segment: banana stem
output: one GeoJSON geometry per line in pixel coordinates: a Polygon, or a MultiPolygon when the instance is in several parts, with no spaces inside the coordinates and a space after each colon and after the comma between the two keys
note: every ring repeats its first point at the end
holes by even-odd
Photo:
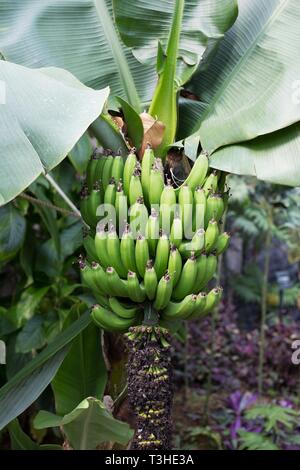
{"type": "Polygon", "coordinates": [[[136,450],[166,450],[170,449],[171,443],[171,430],[172,426],[171,417],[172,400],[173,396],[171,357],[171,350],[169,342],[170,338],[168,331],[160,327],[146,326],[137,326],[130,329],[134,336],[128,337],[128,347],[129,351],[127,367],[129,403],[136,417],[136,430],[134,438],[131,445],[131,449],[136,450]]]}
{"type": "Polygon", "coordinates": [[[167,126],[164,134],[163,141],[157,150],[158,154],[165,146],[173,143],[175,138],[177,126],[177,96],[178,88],[176,84],[176,70],[181,29],[184,7],[184,0],[176,0],[173,18],[166,52],[166,56],[162,71],[156,88],[153,97],[149,110],[149,114],[160,120],[167,126]]]}
{"type": "Polygon", "coordinates": [[[154,326],[158,324],[158,321],[159,319],[157,311],[153,308],[153,304],[150,303],[150,302],[145,304],[143,324],[149,326],[154,326]]]}

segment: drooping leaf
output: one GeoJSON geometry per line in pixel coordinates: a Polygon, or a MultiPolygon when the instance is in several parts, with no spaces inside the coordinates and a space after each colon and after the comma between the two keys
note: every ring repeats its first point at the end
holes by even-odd
{"type": "Polygon", "coordinates": [[[78,173],[82,175],[85,171],[89,160],[91,156],[93,151],[91,143],[89,136],[87,132],[85,132],[76,144],[71,150],[68,155],[71,162],[78,173]]]}
{"type": "Polygon", "coordinates": [[[90,129],[92,133],[97,139],[102,146],[106,149],[110,149],[116,153],[121,152],[125,154],[128,152],[128,148],[123,136],[117,126],[109,115],[102,113],[91,125],[90,129]]]}
{"type": "Polygon", "coordinates": [[[34,70],[1,60],[0,65],[0,81],[5,82],[6,94],[6,104],[1,105],[0,122],[0,205],[9,201],[35,180],[40,174],[50,170],[63,160],[90,124],[101,112],[108,95],[109,89],[95,91],[84,86],[67,71],[53,68],[34,70]]]}
{"type": "MultiPolygon", "coordinates": [[[[206,107],[195,124],[201,139],[202,147],[211,152],[221,146],[254,138],[258,136],[278,130],[299,121],[300,115],[299,103],[295,96],[296,92],[295,87],[299,78],[300,57],[298,52],[300,45],[300,33],[299,24],[300,4],[298,0],[239,0],[239,18],[226,34],[216,54],[206,70],[196,73],[189,84],[188,89],[198,95],[206,107]]],[[[251,168],[251,160],[247,168],[251,168]]]]}
{"type": "MultiPolygon", "coordinates": [[[[103,393],[106,385],[107,374],[102,352],[100,336],[100,330],[93,324],[91,324],[77,336],[73,342],[70,350],[51,384],[54,392],[56,412],[60,415],[64,415],[70,413],[82,400],[88,396],[93,396],[102,400],[103,393]]],[[[73,317],[79,314],[73,309],[73,317]]]]}
{"type": "Polygon", "coordinates": [[[77,321],[56,337],[54,341],[50,344],[8,382],[0,389],[0,430],[2,428],[21,413],[33,402],[37,399],[37,398],[51,381],[69,349],[69,343],[84,329],[91,323],[90,313],[87,312],[77,321]]]}
{"type": "Polygon", "coordinates": [[[73,410],[68,414],[64,416],[60,416],[44,411],[39,412],[34,421],[34,426],[38,429],[42,429],[46,427],[53,427],[62,426],[69,442],[74,450],[91,450],[95,449],[102,443],[109,441],[116,442],[125,446],[133,435],[133,431],[129,427],[127,423],[117,420],[110,414],[101,401],[89,396],[84,400],[73,410]]]}
{"type": "Polygon", "coordinates": [[[300,186],[300,124],[294,124],[294,125],[270,134],[239,144],[231,145],[221,148],[214,152],[210,158],[210,165],[215,168],[237,174],[254,175],[259,179],[279,184],[283,184],[293,186],[300,186]]]}
{"type": "Polygon", "coordinates": [[[1,406],[0,413],[0,430],[13,419],[23,412],[29,405],[35,401],[48,385],[51,381],[64,358],[68,350],[68,346],[65,346],[49,358],[46,363],[39,367],[34,369],[31,373],[25,376],[24,371],[30,366],[31,362],[0,390],[0,402],[1,406]],[[21,376],[18,381],[16,378],[21,376]],[[6,390],[10,389],[9,394],[6,390]]]}
{"type": "Polygon", "coordinates": [[[84,83],[97,89],[109,85],[114,95],[122,96],[140,113],[140,97],[143,103],[149,101],[156,82],[155,70],[148,66],[142,65],[133,55],[130,49],[124,46],[114,24],[111,0],[48,0],[44,3],[37,0],[0,0],[0,36],[1,52],[6,59],[18,63],[31,67],[54,66],[61,67],[68,70],[84,83]]]}
{"type": "MultiPolygon", "coordinates": [[[[13,258],[17,253],[22,246],[24,240],[26,227],[26,223],[25,219],[12,204],[9,204],[4,207],[0,207],[0,263],[5,262],[13,258]]],[[[1,160],[0,162],[0,179],[1,177],[1,160]]]]}

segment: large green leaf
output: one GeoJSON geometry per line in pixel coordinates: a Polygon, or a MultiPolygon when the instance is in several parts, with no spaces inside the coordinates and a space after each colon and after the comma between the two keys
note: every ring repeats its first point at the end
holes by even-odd
{"type": "Polygon", "coordinates": [[[77,407],[68,414],[64,416],[60,416],[44,411],[39,412],[34,421],[34,425],[36,429],[41,429],[51,427],[63,426],[64,432],[73,449],[78,450],[91,450],[95,449],[102,443],[110,441],[126,445],[133,435],[133,431],[129,427],[127,423],[115,419],[108,411],[101,401],[89,396],[81,402],[77,407]]]}
{"type": "Polygon", "coordinates": [[[32,403],[33,403],[51,381],[69,349],[69,343],[84,329],[91,323],[91,317],[88,311],[83,316],[55,338],[55,340],[51,343],[7,383],[0,390],[0,430],[21,413],[32,403]]]}
{"type": "MultiPolygon", "coordinates": [[[[185,0],[179,48],[178,83],[184,83],[190,74],[189,69],[193,70],[204,54],[210,52],[217,44],[235,20],[237,15],[237,0],[185,0]]],[[[170,32],[175,5],[178,1],[169,1],[153,0],[149,3],[142,0],[113,0],[114,10],[118,27],[125,44],[133,48],[134,55],[141,61],[155,63],[159,41],[162,48],[161,53],[165,52],[170,32]]]]}
{"type": "Polygon", "coordinates": [[[136,87],[143,102],[149,101],[156,81],[155,71],[151,67],[142,65],[133,55],[130,49],[125,47],[121,41],[115,27],[113,20],[111,0],[49,0],[41,2],[40,0],[0,0],[0,51],[6,59],[18,63],[32,67],[37,67],[53,65],[67,69],[84,83],[95,88],[110,86],[113,94],[122,96],[139,111],[140,107],[136,87]]]}
{"type": "MultiPolygon", "coordinates": [[[[194,76],[188,88],[199,96],[205,107],[194,128],[200,135],[202,147],[210,152],[224,145],[252,139],[258,136],[278,130],[297,122],[300,118],[300,107],[295,95],[295,87],[299,78],[300,58],[300,30],[299,26],[300,4],[299,0],[239,0],[239,17],[234,25],[226,35],[207,70],[201,71],[194,76]]],[[[252,166],[249,162],[247,174],[252,166]]],[[[279,166],[278,173],[282,171],[279,166]]]]}
{"type": "Polygon", "coordinates": [[[108,88],[99,91],[95,91],[84,86],[68,72],[54,68],[34,70],[0,60],[0,80],[4,82],[6,90],[6,104],[1,104],[0,123],[0,206],[13,198],[46,170],[50,170],[61,162],[93,120],[99,115],[109,92],[108,88]]]}
{"type": "Polygon", "coordinates": [[[300,124],[298,123],[278,131],[240,144],[230,145],[217,150],[210,158],[210,163],[212,167],[233,173],[244,175],[254,175],[263,180],[275,183],[293,186],[300,186],[300,124]]]}
{"type": "MultiPolygon", "coordinates": [[[[74,341],[70,350],[52,382],[52,386],[55,397],[56,412],[60,415],[64,415],[71,412],[82,400],[88,396],[93,396],[101,399],[106,385],[107,374],[102,352],[100,335],[100,331],[94,324],[90,324],[87,328],[78,335],[74,341]]],[[[79,314],[74,310],[74,315],[79,314]]]]}

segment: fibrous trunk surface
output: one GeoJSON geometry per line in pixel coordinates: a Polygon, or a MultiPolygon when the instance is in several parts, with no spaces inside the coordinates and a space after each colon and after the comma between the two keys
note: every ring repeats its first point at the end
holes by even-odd
{"type": "Polygon", "coordinates": [[[173,391],[171,359],[171,354],[169,340],[170,339],[168,331],[159,327],[140,326],[131,328],[129,335],[127,333],[129,353],[127,369],[128,375],[128,394],[130,404],[136,416],[136,432],[131,448],[135,450],[159,450],[170,449],[171,443],[171,414],[173,391]]]}

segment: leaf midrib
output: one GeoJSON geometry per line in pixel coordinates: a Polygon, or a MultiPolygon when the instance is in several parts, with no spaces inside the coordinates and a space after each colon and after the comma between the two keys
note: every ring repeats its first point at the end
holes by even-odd
{"type": "Polygon", "coordinates": [[[108,11],[105,0],[93,0],[98,17],[108,44],[110,48],[119,72],[119,76],[123,86],[127,99],[134,109],[139,113],[141,106],[140,101],[134,82],[132,75],[120,43],[120,39],[117,33],[116,28],[108,11]]]}

